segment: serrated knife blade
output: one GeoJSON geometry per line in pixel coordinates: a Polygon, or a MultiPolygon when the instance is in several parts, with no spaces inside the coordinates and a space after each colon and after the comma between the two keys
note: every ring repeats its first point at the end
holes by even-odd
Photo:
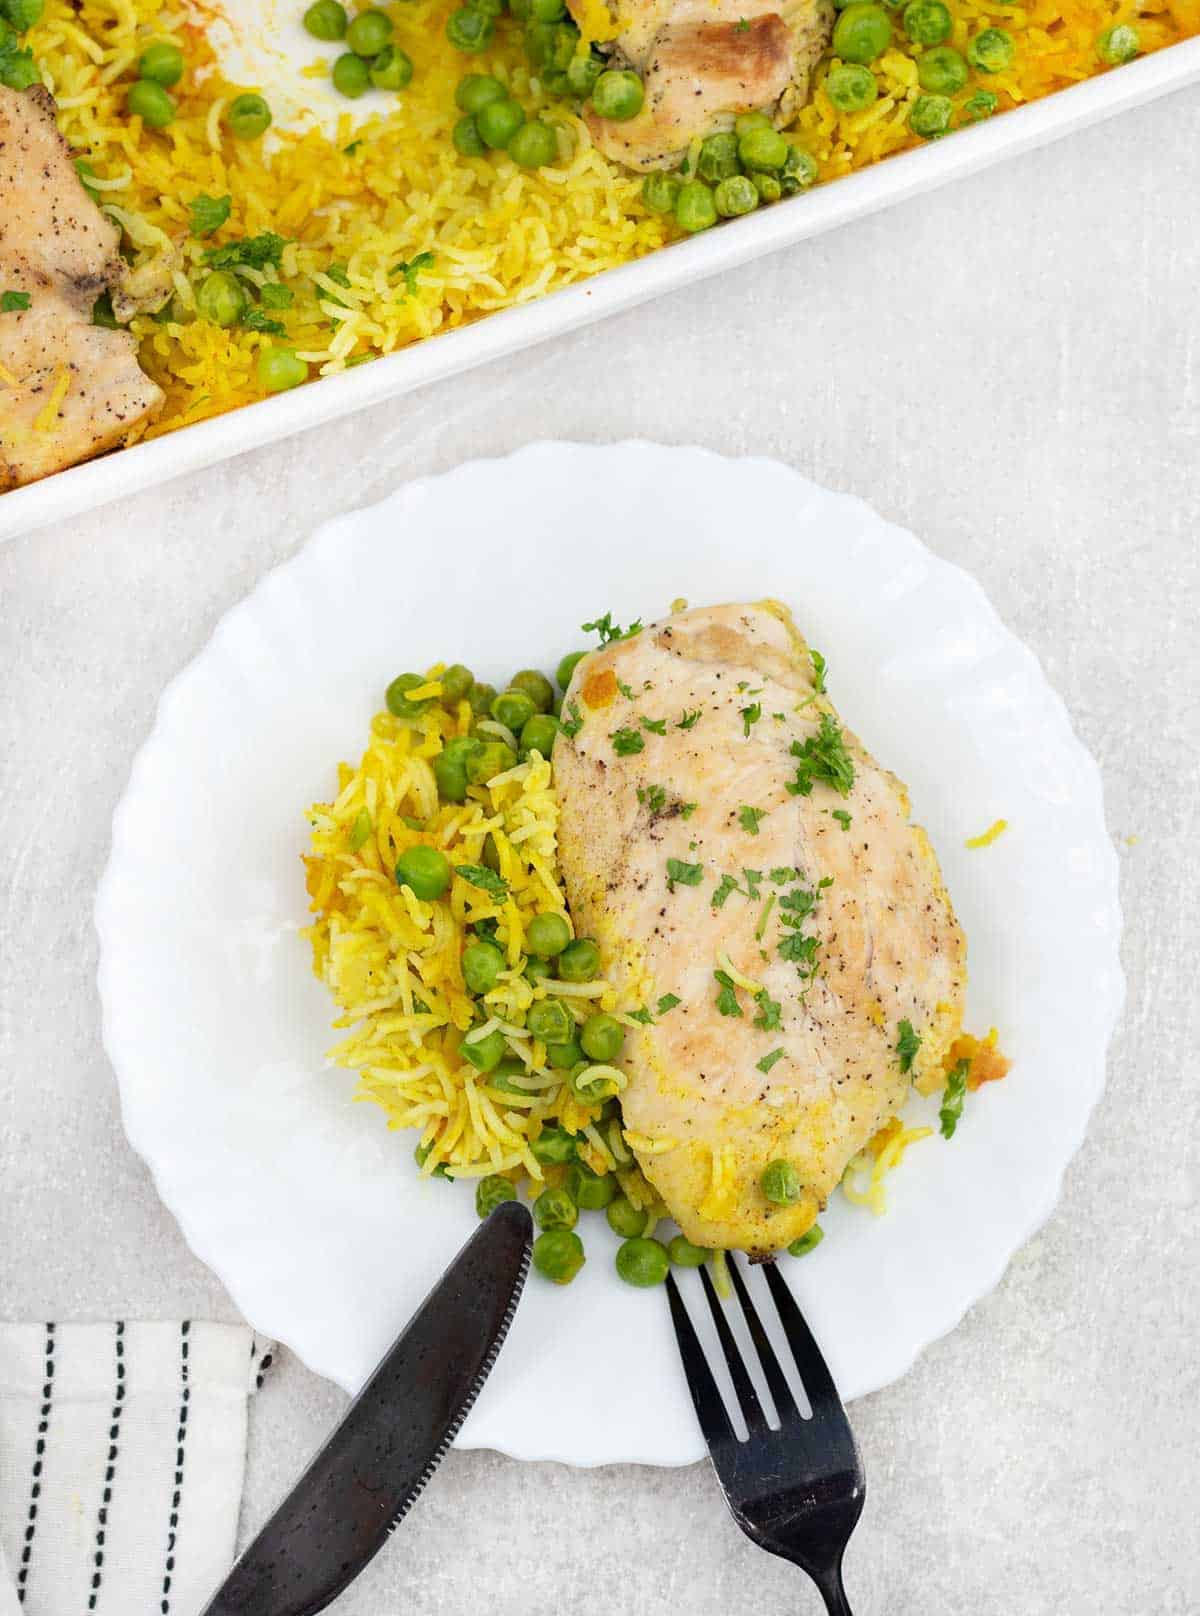
{"type": "Polygon", "coordinates": [[[512,1200],[499,1206],[467,1243],[377,1367],[339,1425],[236,1564],[201,1616],[314,1616],[340,1594],[376,1554],[422,1490],[446,1452],[489,1373],[507,1333],[528,1269],[532,1237],[531,1215],[522,1204],[512,1200]]]}

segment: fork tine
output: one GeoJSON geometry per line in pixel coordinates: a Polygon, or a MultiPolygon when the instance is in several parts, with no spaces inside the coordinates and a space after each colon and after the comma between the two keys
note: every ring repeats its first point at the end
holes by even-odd
{"type": "Polygon", "coordinates": [[[707,1269],[706,1266],[699,1271],[722,1349],[733,1384],[735,1393],[750,1432],[769,1430],[759,1398],[748,1373],[739,1348],[732,1334],[723,1304],[718,1297],[707,1269]]]}
{"type": "Polygon", "coordinates": [[[774,1263],[766,1264],[766,1277],[815,1417],[831,1408],[841,1412],[841,1401],[831,1374],[806,1322],[787,1285],[774,1263]]]}
{"type": "Polygon", "coordinates": [[[702,1433],[710,1449],[722,1442],[736,1442],[736,1437],[722,1398],[673,1277],[669,1274],[666,1281],[672,1318],[685,1374],[702,1433]]]}
{"type": "Polygon", "coordinates": [[[793,1394],[751,1299],[738,1265],[732,1256],[727,1260],[727,1266],[746,1321],[753,1344],[758,1354],[767,1382],[781,1419],[787,1415],[799,1413],[793,1394]]]}

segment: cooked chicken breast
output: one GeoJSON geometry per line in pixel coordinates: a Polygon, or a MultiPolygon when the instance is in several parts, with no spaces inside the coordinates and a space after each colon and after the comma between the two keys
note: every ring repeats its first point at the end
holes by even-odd
{"type": "MultiPolygon", "coordinates": [[[[829,40],[833,17],[832,0],[785,0],[773,10],[748,15],[744,0],[626,0],[620,7],[613,62],[634,68],[644,79],[645,103],[639,115],[627,121],[604,120],[588,108],[586,119],[595,144],[609,157],[637,170],[678,167],[692,138],[732,126],[737,114],[767,110],[781,123],[789,121],[807,98],[809,73],[829,40]]],[[[567,0],[581,22],[595,0],[567,0]]]]}
{"type": "Polygon", "coordinates": [[[0,291],[28,296],[29,307],[0,313],[0,491],[29,482],[123,442],[132,426],[161,401],[161,391],[139,369],[134,338],[126,332],[92,325],[90,316],[97,298],[120,280],[119,233],[85,192],[55,121],[53,99],[41,85],[20,93],[0,86],[0,291]]]}
{"type": "Polygon", "coordinates": [[[597,938],[624,993],[652,1011],[654,1023],[630,1032],[624,1053],[623,1121],[640,1166],[688,1238],[705,1246],[771,1254],[807,1231],[853,1157],[902,1105],[914,1081],[924,1090],[941,1086],[943,1058],[960,1029],[966,977],[965,944],[925,833],[909,822],[906,789],[840,723],[814,672],[814,659],[782,606],[766,603],[685,611],[583,658],[573,678],[566,707],[583,721],[577,735],[555,748],[562,870],[576,928],[597,938]],[[791,1163],[799,1179],[799,1199],[781,1206],[763,1194],[761,1174],[774,1161],[791,1163]]]}

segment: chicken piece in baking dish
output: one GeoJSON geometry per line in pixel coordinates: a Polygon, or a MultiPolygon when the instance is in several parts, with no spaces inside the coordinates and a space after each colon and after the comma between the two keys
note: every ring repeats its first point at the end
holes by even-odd
{"type": "Polygon", "coordinates": [[[582,721],[573,743],[555,748],[561,865],[576,928],[600,942],[613,983],[655,1017],[628,1034],[623,1121],[641,1168],[689,1239],[701,1246],[770,1254],[805,1234],[854,1157],[901,1107],[913,1083],[927,1091],[944,1082],[943,1059],[960,1030],[966,977],[965,943],[926,834],[910,822],[906,790],[841,724],[814,669],[820,668],[783,607],[771,602],[683,611],[583,658],[573,676],[566,707],[582,721]]]}
{"type": "MultiPolygon", "coordinates": [[[[780,0],[774,10],[747,9],[746,0],[621,0],[614,14],[611,65],[632,67],[643,79],[646,100],[639,114],[622,122],[601,118],[589,105],[586,115],[592,138],[606,156],[636,170],[677,168],[693,138],[731,127],[738,114],[765,111],[782,127],[807,100],[809,75],[829,40],[834,14],[832,0],[780,0]]],[[[586,33],[598,0],[567,0],[586,33]]]]}
{"type": "Polygon", "coordinates": [[[53,99],[41,85],[19,92],[0,86],[0,294],[10,294],[0,315],[0,491],[25,484],[123,442],[132,426],[161,401],[162,393],[138,366],[133,336],[91,323],[97,297],[118,285],[122,271],[118,231],[87,195],[56,125],[53,99]]]}

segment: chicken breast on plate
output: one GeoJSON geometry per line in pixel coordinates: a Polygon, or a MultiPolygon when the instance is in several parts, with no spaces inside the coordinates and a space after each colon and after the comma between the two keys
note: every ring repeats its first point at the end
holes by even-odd
{"type": "Polygon", "coordinates": [[[162,393],[138,366],[134,338],[128,333],[91,324],[97,297],[118,285],[122,271],[118,231],[87,195],[56,125],[53,99],[41,85],[20,93],[0,86],[0,296],[13,293],[0,317],[0,492],[24,484],[124,442],[132,426],[161,401],[162,393]]]}
{"type": "Polygon", "coordinates": [[[944,1082],[943,1058],[960,1030],[966,979],[965,944],[926,834],[910,822],[906,790],[841,724],[823,688],[822,668],[780,604],[768,602],[684,611],[586,656],[575,671],[564,710],[582,721],[573,743],[555,748],[561,863],[576,929],[600,942],[613,982],[655,1017],[627,1038],[622,1109],[627,1136],[641,1168],[689,1239],[700,1245],[768,1255],[805,1234],[854,1157],[903,1104],[912,1084],[930,1090],[944,1082]],[[788,1199],[770,1199],[762,1187],[765,1169],[787,1163],[788,1199]]]}
{"type": "MultiPolygon", "coordinates": [[[[645,103],[636,117],[623,121],[604,120],[589,106],[585,114],[592,137],[603,154],[636,170],[678,168],[692,139],[731,127],[739,114],[762,110],[783,126],[807,100],[809,74],[829,40],[834,14],[832,0],[782,0],[772,10],[747,9],[746,0],[622,0],[618,10],[612,0],[609,27],[601,26],[600,37],[612,42],[611,66],[632,68],[644,79],[645,103]]],[[[568,0],[569,8],[586,33],[596,25],[593,14],[602,0],[568,0]]]]}

